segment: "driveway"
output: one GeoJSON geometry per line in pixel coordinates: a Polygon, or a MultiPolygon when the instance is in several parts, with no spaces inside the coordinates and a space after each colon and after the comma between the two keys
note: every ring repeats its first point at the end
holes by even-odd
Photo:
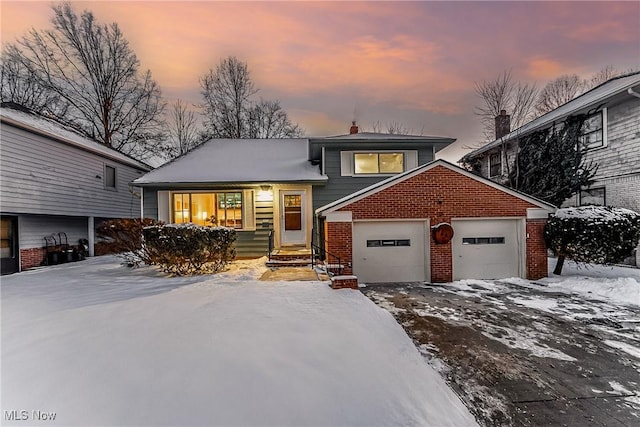
{"type": "Polygon", "coordinates": [[[419,283],[405,284],[368,285],[361,290],[372,300],[392,313],[414,341],[430,364],[438,369],[482,425],[608,426],[640,426],[640,307],[594,299],[586,295],[552,292],[546,285],[517,279],[509,281],[490,282],[470,280],[439,285],[419,283]]]}

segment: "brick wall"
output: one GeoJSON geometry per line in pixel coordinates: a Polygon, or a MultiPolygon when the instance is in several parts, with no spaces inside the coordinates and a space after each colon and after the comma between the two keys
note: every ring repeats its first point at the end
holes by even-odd
{"type": "MultiPolygon", "coordinates": [[[[503,217],[526,218],[528,208],[540,208],[538,206],[443,166],[437,166],[426,171],[366,197],[340,209],[344,211],[351,211],[353,220],[411,218],[420,219],[429,218],[432,226],[442,222],[451,222],[452,218],[476,218],[503,217]]],[[[538,279],[547,275],[546,266],[546,253],[542,232],[546,220],[527,220],[527,278],[538,279]]],[[[329,251],[352,263],[352,223],[326,223],[325,235],[329,251]]],[[[431,273],[431,282],[447,282],[452,280],[452,243],[436,244],[430,235],[431,273]]]]}
{"type": "Polygon", "coordinates": [[[527,238],[526,242],[527,260],[527,278],[531,280],[536,280],[548,276],[547,257],[547,252],[543,234],[545,225],[547,221],[538,219],[536,220],[527,220],[526,228],[527,238]]]}
{"type": "Polygon", "coordinates": [[[28,249],[21,249],[20,254],[21,270],[26,270],[35,267],[43,265],[46,257],[46,248],[30,248],[28,249]]]}
{"type": "MultiPolygon", "coordinates": [[[[352,223],[344,222],[330,222],[325,224],[325,239],[327,252],[340,258],[340,262],[344,266],[343,273],[345,275],[350,275],[353,273],[352,266],[352,223]]],[[[328,263],[333,263],[335,262],[333,258],[327,260],[328,263]]]]}

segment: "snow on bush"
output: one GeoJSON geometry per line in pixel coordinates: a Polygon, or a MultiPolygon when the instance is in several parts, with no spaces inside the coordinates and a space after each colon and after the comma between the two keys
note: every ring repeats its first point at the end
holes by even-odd
{"type": "Polygon", "coordinates": [[[545,240],[547,245],[559,258],[554,274],[560,274],[565,257],[580,263],[612,264],[621,261],[632,253],[640,238],[640,215],[632,210],[602,206],[585,206],[579,207],[559,209],[554,216],[550,218],[545,228],[545,240]]]}
{"type": "Polygon", "coordinates": [[[235,258],[235,247],[236,233],[234,229],[225,227],[206,227],[189,223],[185,224],[173,224],[149,226],[143,229],[145,249],[149,259],[149,263],[157,265],[165,272],[176,275],[183,275],[213,273],[220,271],[231,261],[235,258]]]}
{"type": "Polygon", "coordinates": [[[124,218],[105,221],[100,224],[96,230],[96,234],[107,253],[118,254],[125,259],[125,263],[129,266],[139,266],[147,260],[147,257],[143,243],[143,228],[149,226],[163,224],[151,218],[124,218]]]}

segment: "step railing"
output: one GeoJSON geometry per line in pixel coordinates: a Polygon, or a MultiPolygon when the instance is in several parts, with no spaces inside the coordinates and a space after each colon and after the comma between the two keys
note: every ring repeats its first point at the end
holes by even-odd
{"type": "Polygon", "coordinates": [[[311,243],[312,255],[312,267],[314,267],[318,264],[318,260],[323,260],[323,264],[326,271],[330,276],[337,276],[342,275],[343,269],[340,257],[329,252],[314,243],[311,243]]]}

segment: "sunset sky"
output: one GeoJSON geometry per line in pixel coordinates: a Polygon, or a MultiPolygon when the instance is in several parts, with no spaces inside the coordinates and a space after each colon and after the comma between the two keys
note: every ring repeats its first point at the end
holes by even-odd
{"type": "MultiPolygon", "coordinates": [[[[356,119],[363,130],[371,130],[373,123],[399,122],[417,134],[449,136],[459,139],[444,157],[455,162],[460,156],[462,147],[473,145],[482,140],[481,126],[472,109],[480,102],[474,91],[474,82],[492,79],[506,69],[511,69],[516,79],[541,85],[562,74],[575,73],[587,78],[607,65],[623,70],[640,66],[640,2],[254,2],[96,1],[92,2],[72,2],[77,11],[90,9],[101,23],[117,22],[140,60],[142,69],[150,69],[168,101],[180,98],[192,103],[200,102],[198,78],[225,57],[233,55],[246,62],[262,97],[279,100],[292,119],[303,127],[309,136],[323,136],[347,133],[351,120],[356,119]]],[[[13,41],[32,27],[39,29],[49,28],[51,2],[15,2],[1,0],[1,43],[13,41]]]]}

